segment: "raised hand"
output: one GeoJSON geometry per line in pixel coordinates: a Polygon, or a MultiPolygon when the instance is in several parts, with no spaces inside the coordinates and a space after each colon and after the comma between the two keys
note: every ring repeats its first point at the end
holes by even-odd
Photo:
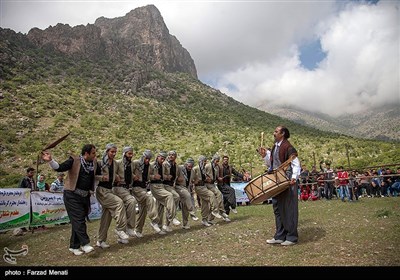
{"type": "Polygon", "coordinates": [[[47,151],[43,151],[42,153],[41,151],[41,157],[43,161],[48,162],[52,160],[52,158],[51,153],[47,151]]]}

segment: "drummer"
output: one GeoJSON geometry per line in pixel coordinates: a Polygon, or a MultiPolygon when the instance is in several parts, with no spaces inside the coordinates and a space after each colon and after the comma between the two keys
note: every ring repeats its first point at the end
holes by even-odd
{"type": "Polygon", "coordinates": [[[271,152],[270,160],[271,164],[269,171],[276,170],[279,166],[293,156],[290,166],[287,170],[287,176],[291,179],[289,188],[272,198],[273,209],[275,217],[276,231],[273,238],[267,240],[267,244],[279,244],[285,246],[295,245],[298,241],[298,215],[297,180],[301,170],[297,152],[288,140],[290,136],[289,130],[283,126],[278,126],[273,133],[275,142],[271,152]]]}

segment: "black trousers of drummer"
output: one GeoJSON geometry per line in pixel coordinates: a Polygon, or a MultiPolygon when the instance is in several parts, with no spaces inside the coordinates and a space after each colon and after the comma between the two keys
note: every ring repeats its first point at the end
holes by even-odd
{"type": "Polygon", "coordinates": [[[229,207],[230,205],[232,209],[235,209],[236,207],[236,198],[235,189],[231,187],[231,186],[227,184],[222,184],[224,185],[219,185],[218,188],[221,192],[223,196],[224,209],[225,209],[227,215],[229,215],[230,211],[230,207],[229,207]]]}
{"type": "Polygon", "coordinates": [[[275,217],[276,231],[274,236],[275,240],[287,240],[293,242],[298,242],[298,198],[297,191],[298,187],[297,183],[296,183],[278,195],[272,198],[272,202],[273,210],[275,217]]]}

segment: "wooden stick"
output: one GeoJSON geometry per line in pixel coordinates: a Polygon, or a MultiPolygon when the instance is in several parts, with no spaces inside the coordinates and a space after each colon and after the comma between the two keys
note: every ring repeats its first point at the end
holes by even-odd
{"type": "Polygon", "coordinates": [[[263,145],[264,139],[264,132],[261,132],[261,143],[260,147],[261,147],[265,146],[263,145]]]}

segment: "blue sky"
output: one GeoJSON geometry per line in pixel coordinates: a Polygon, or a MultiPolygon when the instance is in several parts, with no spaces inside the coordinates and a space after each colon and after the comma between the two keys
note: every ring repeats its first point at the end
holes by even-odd
{"type": "MultiPolygon", "coordinates": [[[[299,57],[301,64],[301,66],[309,70],[313,70],[317,68],[319,63],[325,59],[328,54],[323,50],[321,46],[321,42],[319,38],[316,38],[299,46],[299,53],[300,51],[299,57]]],[[[358,4],[362,4],[364,3],[373,5],[378,3],[380,0],[366,0],[362,1],[358,0],[353,0],[350,2],[354,2],[358,4]]],[[[343,0],[341,4],[347,4],[343,0]]]]}
{"type": "Polygon", "coordinates": [[[190,53],[195,62],[199,79],[203,82],[250,106],[266,109],[273,107],[291,106],[315,112],[321,112],[333,116],[364,111],[387,104],[400,104],[399,41],[400,28],[399,1],[306,1],[302,0],[282,1],[180,1],[176,1],[82,0],[43,1],[29,0],[0,0],[0,26],[24,33],[35,27],[42,29],[62,23],[72,26],[92,24],[101,16],[109,18],[121,17],[137,7],[153,4],[158,8],[169,30],[190,53]]]}
{"type": "Polygon", "coordinates": [[[299,49],[299,53],[300,51],[299,57],[301,64],[301,66],[309,70],[313,70],[317,68],[319,63],[325,59],[327,55],[322,49],[320,40],[315,40],[313,41],[308,43],[300,46],[299,49]]]}

